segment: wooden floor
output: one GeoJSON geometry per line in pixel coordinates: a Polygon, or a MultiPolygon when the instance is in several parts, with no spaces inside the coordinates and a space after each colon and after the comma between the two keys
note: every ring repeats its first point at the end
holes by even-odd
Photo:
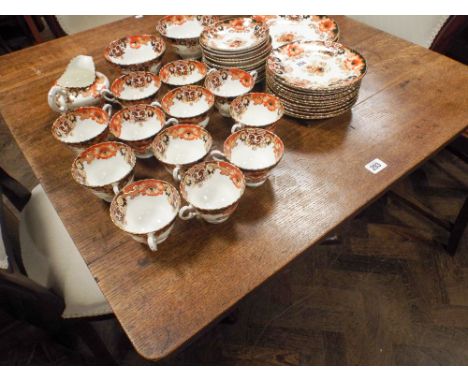
{"type": "MultiPolygon", "coordinates": [[[[193,364],[221,365],[468,365],[468,234],[463,237],[457,256],[450,258],[438,242],[447,238],[446,232],[413,212],[389,196],[381,199],[341,229],[339,243],[318,246],[301,257],[279,275],[265,284],[238,305],[237,321],[220,323],[201,335],[188,346],[160,364],[174,365],[193,364]]],[[[441,217],[453,220],[467,194],[468,182],[468,166],[444,150],[401,183],[405,191],[414,194],[441,217]]],[[[25,323],[12,320],[8,315],[0,311],[0,365],[21,364],[61,365],[70,364],[89,364],[94,362],[84,346],[78,343],[70,349],[56,343],[35,328],[25,323]]],[[[116,321],[108,320],[94,324],[104,341],[120,364],[129,365],[151,364],[135,353],[116,321]]],[[[4,126],[0,122],[0,165],[31,188],[37,183],[27,164],[4,126]]]]}

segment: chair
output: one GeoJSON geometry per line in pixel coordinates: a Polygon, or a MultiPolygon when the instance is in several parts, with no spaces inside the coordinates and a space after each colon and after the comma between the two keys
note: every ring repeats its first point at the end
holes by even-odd
{"type": "Polygon", "coordinates": [[[41,186],[37,186],[30,192],[0,168],[0,224],[2,240],[0,242],[0,303],[16,316],[44,329],[60,341],[64,337],[64,333],[79,336],[94,354],[99,362],[114,364],[112,357],[90,324],[90,320],[113,317],[111,308],[102,294],[41,186]],[[19,231],[19,249],[14,244],[14,229],[7,212],[12,208],[20,212],[19,231]],[[8,206],[4,202],[3,196],[10,202],[8,206]]]}

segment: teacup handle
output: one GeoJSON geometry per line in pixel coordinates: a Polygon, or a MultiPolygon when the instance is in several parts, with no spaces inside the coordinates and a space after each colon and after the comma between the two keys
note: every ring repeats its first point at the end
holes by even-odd
{"type": "Polygon", "coordinates": [[[231,131],[232,134],[242,129],[243,127],[244,129],[244,125],[241,123],[236,123],[232,126],[231,131]]]}
{"type": "Polygon", "coordinates": [[[158,248],[157,247],[157,237],[155,233],[153,232],[148,234],[147,235],[147,243],[151,251],[155,252],[158,248]]]}
{"type": "Polygon", "coordinates": [[[173,178],[175,182],[179,182],[181,181],[181,177],[180,170],[181,172],[181,167],[180,165],[176,165],[173,170],[172,173],[173,178]]]}
{"type": "Polygon", "coordinates": [[[112,113],[112,105],[110,104],[106,104],[101,108],[109,115],[107,116],[111,117],[112,113]]]}
{"type": "Polygon", "coordinates": [[[214,149],[216,150],[212,150],[209,155],[211,158],[217,161],[226,161],[227,159],[225,155],[222,151],[218,150],[214,149]]]}
{"type": "Polygon", "coordinates": [[[108,89],[107,88],[103,88],[100,93],[101,95],[106,101],[114,103],[119,103],[117,100],[116,96],[108,89]]]}
{"type": "Polygon", "coordinates": [[[54,87],[51,93],[51,98],[53,101],[57,106],[60,112],[67,112],[68,108],[65,101],[67,98],[71,100],[73,103],[73,101],[75,97],[67,91],[67,90],[57,86],[55,87],[54,87]]]}
{"type": "Polygon", "coordinates": [[[149,105],[151,106],[155,106],[161,108],[162,108],[162,106],[159,101],[154,101],[149,105]]]}
{"type": "Polygon", "coordinates": [[[163,125],[163,129],[164,128],[174,125],[179,124],[179,123],[178,119],[174,118],[172,118],[168,119],[163,125]]]}
{"type": "Polygon", "coordinates": [[[258,74],[257,70],[253,70],[248,73],[253,77],[254,81],[256,81],[258,76],[258,74]]]}
{"type": "Polygon", "coordinates": [[[179,211],[179,218],[183,220],[189,220],[193,218],[198,215],[198,211],[196,211],[195,207],[189,204],[190,205],[183,206],[179,211]]]}
{"type": "Polygon", "coordinates": [[[117,195],[120,191],[118,186],[118,182],[114,182],[113,184],[112,182],[112,188],[115,195],[117,195]]]}

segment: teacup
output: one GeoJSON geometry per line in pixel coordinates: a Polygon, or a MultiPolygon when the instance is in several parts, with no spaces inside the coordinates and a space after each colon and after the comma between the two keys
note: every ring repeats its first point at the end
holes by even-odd
{"type": "Polygon", "coordinates": [[[165,94],[161,101],[161,106],[165,113],[172,117],[177,118],[180,124],[196,124],[205,127],[208,125],[209,119],[209,113],[214,104],[214,95],[208,90],[200,86],[190,85],[178,87],[165,94]]]}
{"type": "Polygon", "coordinates": [[[123,75],[114,80],[109,89],[104,89],[102,92],[103,97],[109,102],[120,104],[123,107],[135,104],[142,104],[140,103],[150,104],[154,99],[161,85],[161,81],[157,75],[153,73],[144,71],[132,72],[123,75]]]}
{"type": "Polygon", "coordinates": [[[257,187],[263,184],[266,180],[271,170],[279,163],[283,156],[284,152],[284,145],[281,139],[277,135],[270,131],[258,128],[246,128],[232,134],[224,141],[223,152],[217,150],[211,151],[211,156],[217,160],[226,160],[241,169],[245,177],[246,185],[252,187],[257,187]]]}
{"type": "Polygon", "coordinates": [[[104,51],[104,56],[106,60],[118,68],[124,73],[139,71],[147,71],[157,73],[161,65],[161,60],[166,49],[166,45],[164,41],[161,37],[147,34],[142,35],[128,36],[111,42],[104,51]]]}
{"type": "Polygon", "coordinates": [[[114,196],[124,186],[133,181],[136,158],[132,149],[127,145],[117,142],[102,142],[89,147],[78,155],[73,162],[71,172],[74,179],[77,183],[87,188],[97,196],[105,201],[110,202],[114,196]]]}
{"type": "Polygon", "coordinates": [[[154,140],[151,146],[155,157],[164,164],[167,171],[172,174],[174,181],[179,182],[185,170],[194,164],[202,161],[209,152],[212,145],[212,138],[208,131],[197,125],[179,124],[167,128],[159,133],[154,140]]]}
{"type": "Polygon", "coordinates": [[[151,144],[156,134],[166,127],[178,123],[177,119],[173,118],[167,120],[164,112],[153,104],[149,105],[145,104],[138,104],[126,107],[114,114],[109,123],[109,129],[112,135],[116,137],[118,141],[125,143],[133,149],[138,158],[147,158],[152,156],[151,144]]]}
{"type": "Polygon", "coordinates": [[[172,87],[196,84],[204,79],[208,70],[207,65],[199,61],[191,60],[178,60],[176,61],[170,62],[163,66],[159,72],[159,76],[162,82],[172,87]]]}
{"type": "Polygon", "coordinates": [[[221,161],[207,161],[195,165],[188,169],[183,176],[179,187],[181,195],[189,204],[181,208],[179,212],[179,217],[184,220],[188,220],[196,216],[200,217],[209,223],[217,224],[226,221],[237,208],[239,201],[245,190],[245,181],[244,176],[241,170],[235,166],[227,162],[221,161]]]}
{"type": "Polygon", "coordinates": [[[210,69],[205,79],[205,87],[213,93],[216,98],[215,105],[220,114],[226,117],[230,117],[230,103],[237,97],[243,95],[251,91],[255,84],[257,77],[257,71],[246,72],[246,71],[236,68],[227,68],[223,69],[210,69]]]}
{"type": "Polygon", "coordinates": [[[145,179],[130,184],[124,187],[113,199],[110,208],[110,215],[111,219],[116,226],[125,232],[131,235],[134,240],[148,245],[152,251],[156,251],[158,245],[167,239],[174,225],[180,207],[181,201],[179,194],[176,188],[165,181],[153,179],[145,179]]]}
{"type": "Polygon", "coordinates": [[[56,83],[50,88],[48,95],[48,103],[53,111],[63,113],[80,107],[96,105],[102,100],[101,92],[109,87],[109,80],[105,75],[99,72],[96,72],[96,78],[94,82],[87,87],[81,88],[70,88],[61,86],[56,83]]]}
{"type": "Polygon", "coordinates": [[[163,17],[159,20],[156,26],[156,30],[171,43],[176,53],[184,59],[193,59],[200,58],[202,55],[201,49],[199,43],[199,38],[204,28],[215,23],[220,19],[216,16],[204,16],[200,15],[196,16],[180,15],[171,15],[163,17]]]}
{"type": "Polygon", "coordinates": [[[59,116],[54,122],[52,126],[52,135],[59,141],[63,143],[78,154],[91,145],[107,140],[109,119],[112,112],[112,107],[109,103],[100,108],[93,106],[83,107],[70,111],[59,116]]]}
{"type": "Polygon", "coordinates": [[[284,113],[284,108],[279,98],[271,94],[258,92],[260,93],[251,93],[235,98],[230,105],[230,112],[231,116],[236,122],[231,129],[231,134],[243,128],[250,127],[263,128],[273,131],[275,128],[275,124],[280,120],[284,113]]]}

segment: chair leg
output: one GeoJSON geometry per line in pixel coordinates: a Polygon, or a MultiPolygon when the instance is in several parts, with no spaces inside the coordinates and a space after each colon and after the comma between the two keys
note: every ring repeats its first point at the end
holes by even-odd
{"type": "Polygon", "coordinates": [[[105,345],[102,341],[99,335],[89,322],[82,320],[84,321],[76,321],[72,323],[72,329],[86,345],[93,354],[97,360],[98,364],[114,366],[118,364],[117,363],[105,345]]]}
{"type": "Polygon", "coordinates": [[[450,234],[447,246],[446,247],[448,253],[452,256],[454,256],[457,250],[459,243],[468,223],[468,197],[467,197],[456,219],[450,234]]]}

